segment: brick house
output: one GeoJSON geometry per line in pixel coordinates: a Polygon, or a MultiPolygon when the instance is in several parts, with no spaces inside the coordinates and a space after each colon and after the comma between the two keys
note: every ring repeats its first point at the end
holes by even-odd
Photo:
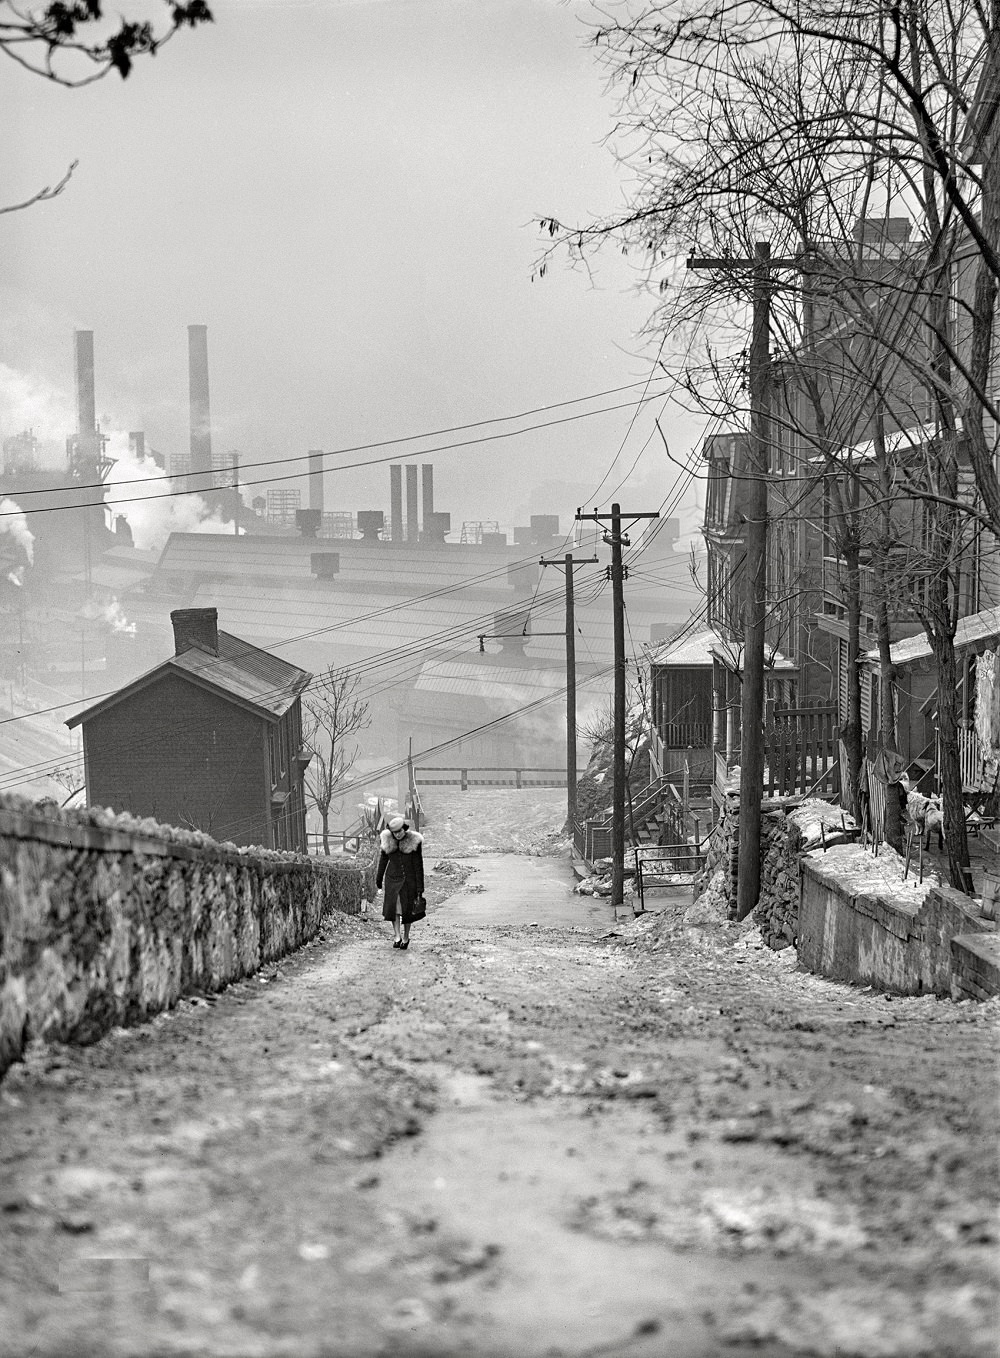
{"type": "Polygon", "coordinates": [[[312,677],[309,673],[218,628],[216,608],[172,611],[175,653],[153,669],[66,721],[69,728],[82,727],[88,802],[186,828],[199,829],[221,840],[306,853],[304,774],[311,755],[302,742],[301,696],[312,677]]]}

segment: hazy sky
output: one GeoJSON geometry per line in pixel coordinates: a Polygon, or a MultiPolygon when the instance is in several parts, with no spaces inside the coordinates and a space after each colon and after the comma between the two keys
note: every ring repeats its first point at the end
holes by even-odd
{"type": "MultiPolygon", "coordinates": [[[[647,378],[654,353],[635,338],[652,305],[611,252],[592,284],[560,266],[532,284],[540,213],[572,222],[620,203],[627,183],[606,144],[615,109],[586,38],[586,5],[545,0],[211,0],[217,23],[179,36],[153,60],[141,59],[126,83],[115,76],[81,91],[62,90],[7,65],[4,74],[3,202],[18,201],[80,161],[67,191],[52,203],[0,218],[3,240],[1,373],[7,388],[0,412],[4,437],[29,413],[42,433],[72,417],[72,329],[95,330],[98,413],[112,428],[145,430],[149,444],[169,454],[188,451],[186,325],[208,324],[214,448],[239,450],[245,461],[327,450],[510,414],[647,378]]],[[[570,505],[589,499],[629,428],[628,410],[434,456],[437,508],[450,511],[456,532],[465,518],[513,520],[558,506],[532,490],[554,481],[551,495],[570,505]]],[[[386,507],[389,473],[383,468],[327,477],[327,508],[386,507]]],[[[654,436],[621,498],[637,509],[656,505],[676,476],[654,436]]],[[[663,419],[675,455],[684,458],[700,426],[669,406],[663,419]]],[[[622,455],[624,472],[650,434],[657,405],[635,423],[622,455]]]]}

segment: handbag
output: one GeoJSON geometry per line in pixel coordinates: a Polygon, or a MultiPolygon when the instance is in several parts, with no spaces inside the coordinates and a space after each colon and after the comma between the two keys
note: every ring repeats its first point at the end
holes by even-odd
{"type": "Polygon", "coordinates": [[[426,900],[424,895],[420,892],[415,899],[410,914],[410,922],[424,919],[426,916],[426,900]]]}

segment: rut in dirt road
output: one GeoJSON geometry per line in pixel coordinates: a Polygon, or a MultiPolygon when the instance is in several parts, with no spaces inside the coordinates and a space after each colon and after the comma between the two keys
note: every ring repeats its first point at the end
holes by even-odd
{"type": "MultiPolygon", "coordinates": [[[[321,939],[272,972],[85,1049],[38,1049],[4,1081],[2,1326],[10,1354],[485,1355],[836,1355],[976,1358],[994,1352],[997,1267],[994,1005],[880,998],[795,972],[793,956],[766,951],[752,932],[677,911],[627,925],[550,926],[540,892],[533,921],[510,923],[474,876],[443,905],[464,871],[446,866],[431,876],[431,913],[406,954],[391,950],[389,928],[375,919],[331,918],[321,939]]],[[[567,904],[567,885],[545,888],[558,920],[567,904]]]]}

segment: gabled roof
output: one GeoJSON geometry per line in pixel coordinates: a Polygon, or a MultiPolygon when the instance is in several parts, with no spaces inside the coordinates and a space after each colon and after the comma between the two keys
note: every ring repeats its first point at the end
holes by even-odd
{"type": "Polygon", "coordinates": [[[311,674],[239,638],[220,630],[218,634],[219,650],[218,656],[200,645],[193,645],[178,655],[174,655],[117,691],[69,718],[65,724],[71,728],[109,709],[171,672],[223,696],[271,721],[279,719],[292,705],[312,678],[311,674]]]}

